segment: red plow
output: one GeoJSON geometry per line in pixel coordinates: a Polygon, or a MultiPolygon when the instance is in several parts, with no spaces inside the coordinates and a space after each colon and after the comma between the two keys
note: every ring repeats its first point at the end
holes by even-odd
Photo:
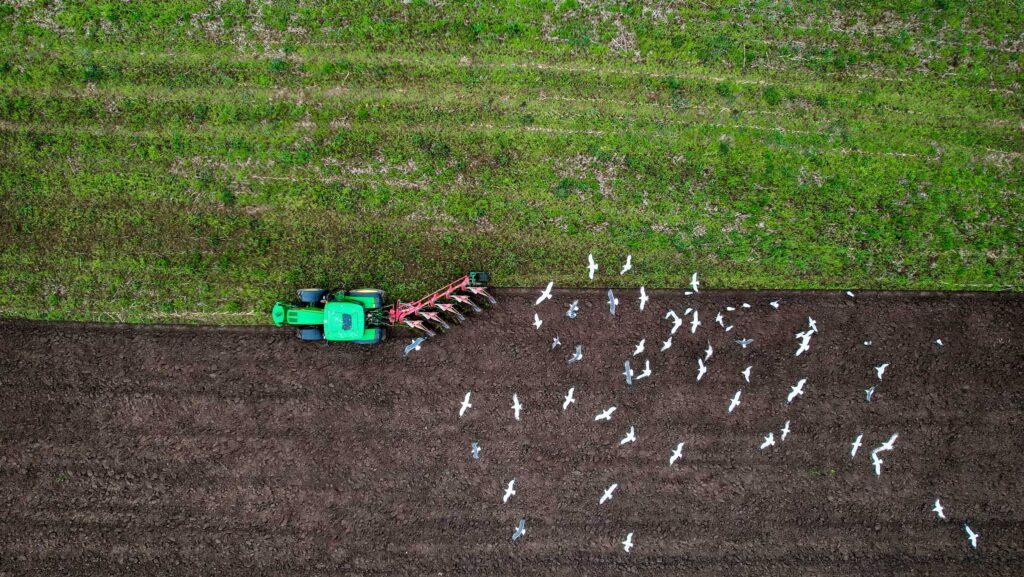
{"type": "Polygon", "coordinates": [[[442,314],[447,314],[457,322],[465,321],[465,316],[457,306],[461,304],[475,313],[482,312],[481,307],[473,300],[472,296],[482,297],[490,304],[495,304],[496,300],[488,293],[486,286],[489,280],[489,274],[484,272],[471,272],[438,290],[414,302],[396,302],[389,311],[389,321],[392,326],[402,324],[423,332],[430,337],[437,335],[430,323],[443,332],[452,327],[442,314]]]}

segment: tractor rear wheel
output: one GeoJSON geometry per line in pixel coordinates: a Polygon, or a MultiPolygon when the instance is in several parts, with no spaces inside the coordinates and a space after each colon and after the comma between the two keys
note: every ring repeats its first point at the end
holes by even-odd
{"type": "Polygon", "coordinates": [[[328,291],[321,288],[310,288],[306,289],[302,289],[298,290],[298,296],[300,301],[304,304],[314,304],[319,302],[328,291]]]}
{"type": "Polygon", "coordinates": [[[348,291],[348,295],[370,296],[374,297],[376,303],[374,308],[380,308],[384,303],[386,294],[385,291],[378,289],[372,289],[367,288],[363,289],[355,289],[348,291]]]}
{"type": "Polygon", "coordinates": [[[299,328],[297,331],[298,338],[303,341],[319,341],[323,340],[323,329],[315,327],[313,328],[299,328]]]}

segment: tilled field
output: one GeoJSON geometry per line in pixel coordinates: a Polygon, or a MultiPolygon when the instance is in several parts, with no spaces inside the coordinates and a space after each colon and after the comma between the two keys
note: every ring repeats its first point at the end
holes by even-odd
{"type": "Polygon", "coordinates": [[[105,326],[0,322],[0,574],[267,575],[807,575],[1019,575],[1024,573],[1024,465],[1023,299],[1020,295],[791,293],[707,291],[694,295],[653,291],[645,312],[638,311],[635,291],[619,291],[618,317],[611,319],[603,291],[556,291],[554,299],[533,307],[537,291],[498,290],[499,305],[403,357],[404,337],[375,348],[300,344],[288,330],[105,326]],[[682,315],[687,306],[698,309],[702,323],[692,335],[688,318],[662,353],[672,322],[662,318],[669,307],[682,315]],[[637,374],[649,358],[653,375],[626,386],[622,366],[642,337],[647,351],[630,359],[637,374]],[[900,434],[876,478],[869,453],[894,433],[900,434]],[[818,322],[808,353],[794,356],[809,315],[818,322]],[[714,349],[703,380],[696,382],[697,362],[710,342],[714,349]],[[805,393],[787,406],[787,393],[803,377],[805,393]],[[575,320],[564,316],[569,302],[579,298],[581,311],[575,320]],[[969,547],[964,522],[980,535],[977,550],[969,547]],[[584,346],[580,363],[565,363],[577,343],[584,346]],[[930,511],[937,496],[945,507],[945,522],[930,511]],[[724,313],[728,334],[713,318],[728,305],[738,309],[724,313]],[[865,444],[851,460],[850,443],[861,433],[865,444]],[[517,493],[503,504],[504,488],[513,477],[517,493]],[[526,518],[526,535],[510,539],[520,518],[526,518]],[[458,407],[469,390],[472,406],[460,419],[458,407]],[[619,484],[611,501],[597,502],[611,483],[619,484]],[[524,407],[517,422],[511,408],[514,392],[524,407]],[[683,441],[683,457],[670,467],[669,455],[683,441]],[[730,415],[726,407],[739,388],[742,402],[730,415]],[[611,420],[596,422],[596,414],[617,406],[611,420]],[[572,386],[576,402],[563,411],[563,398],[572,386]],[[633,531],[633,551],[626,553],[620,542],[633,531]],[[638,440],[619,445],[631,425],[638,440]],[[531,326],[535,310],[544,321],[540,331],[531,326]],[[777,445],[758,449],[770,431],[777,445]],[[873,367],[890,362],[880,382],[873,367]],[[479,461],[471,457],[472,442],[480,444],[479,461]],[[877,386],[869,403],[863,389],[877,386]],[[749,384],[740,372],[752,365],[749,384]],[[792,431],[779,441],[786,420],[792,431]],[[734,341],[754,339],[745,350],[734,341]],[[564,345],[551,351],[555,334],[564,345]]]}

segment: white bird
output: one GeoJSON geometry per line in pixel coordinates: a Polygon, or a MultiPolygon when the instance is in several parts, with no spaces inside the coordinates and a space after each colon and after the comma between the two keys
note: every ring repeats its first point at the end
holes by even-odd
{"type": "Polygon", "coordinates": [[[760,446],[760,449],[763,450],[771,446],[775,445],[774,433],[770,432],[764,439],[764,440],[760,446]]]}
{"type": "Polygon", "coordinates": [[[418,337],[418,338],[411,340],[410,344],[405,347],[404,351],[404,355],[407,356],[410,352],[415,351],[421,350],[421,344],[425,341],[425,337],[418,337]]]}
{"type": "Polygon", "coordinates": [[[799,356],[803,353],[809,350],[809,344],[813,333],[808,332],[803,334],[801,343],[796,351],[795,356],[799,356]]]}
{"type": "Polygon", "coordinates": [[[734,396],[731,400],[728,409],[728,413],[732,413],[734,409],[740,405],[741,390],[738,390],[734,396]]]}
{"type": "Polygon", "coordinates": [[[579,361],[583,358],[582,349],[582,345],[577,343],[575,353],[567,360],[567,364],[572,364],[579,361]]]}
{"type": "Polygon", "coordinates": [[[520,518],[518,525],[514,532],[512,536],[513,541],[517,540],[520,536],[524,535],[526,531],[525,526],[525,518],[520,518]]]}
{"type": "Polygon", "coordinates": [[[523,407],[519,401],[517,396],[514,392],[513,397],[513,404],[511,407],[514,412],[514,416],[515,420],[520,421],[520,412],[523,407]]]}
{"type": "Polygon", "coordinates": [[[750,381],[750,377],[752,366],[747,366],[741,373],[744,377],[746,382],[749,383],[750,381]]]}
{"type": "Polygon", "coordinates": [[[480,446],[475,442],[471,442],[471,448],[472,458],[475,460],[479,460],[480,446]]]}
{"type": "Polygon", "coordinates": [[[623,275],[632,268],[631,260],[632,256],[633,255],[629,254],[628,253],[626,261],[621,271],[620,270],[620,275],[623,275]]]}
{"type": "Polygon", "coordinates": [[[516,491],[514,489],[515,479],[512,479],[508,484],[503,497],[503,503],[507,503],[512,496],[516,495],[516,491]]]}
{"type": "Polygon", "coordinates": [[[692,274],[690,285],[694,293],[699,292],[699,284],[697,271],[692,274]]]}
{"type": "Polygon", "coordinates": [[[595,272],[599,269],[598,264],[594,260],[592,253],[588,254],[588,263],[589,276],[590,280],[593,280],[595,272]]]}
{"type": "Polygon", "coordinates": [[[977,540],[980,534],[975,533],[965,522],[964,529],[973,548],[977,549],[977,540]]]}
{"type": "Polygon", "coordinates": [[[792,402],[797,396],[802,396],[803,392],[803,387],[807,380],[806,378],[802,378],[792,387],[787,397],[787,404],[792,402]]]}
{"type": "Polygon", "coordinates": [[[749,309],[751,308],[751,305],[748,303],[742,303],[740,308],[749,309]]]}
{"type": "Polygon", "coordinates": [[[727,306],[725,310],[728,312],[732,312],[736,310],[735,307],[729,306],[727,306]]]}
{"type": "Polygon", "coordinates": [[[894,447],[895,442],[898,437],[898,433],[894,433],[890,438],[881,445],[872,452],[892,451],[894,447]]]}
{"type": "Polygon", "coordinates": [[[695,334],[697,327],[703,325],[699,320],[698,315],[698,311],[693,311],[693,317],[691,323],[691,334],[695,334]]]}
{"type": "Polygon", "coordinates": [[[944,509],[941,504],[939,498],[936,498],[932,511],[936,513],[939,518],[945,520],[946,518],[944,513],[944,509]]]}
{"type": "Polygon", "coordinates": [[[632,356],[635,356],[645,351],[645,340],[647,339],[642,339],[637,345],[632,354],[632,356]]]}
{"type": "Polygon", "coordinates": [[[884,363],[879,366],[875,367],[876,372],[878,380],[882,380],[882,377],[886,369],[889,365],[889,363],[884,363]]]}
{"type": "Polygon", "coordinates": [[[629,359],[627,359],[624,364],[624,372],[623,374],[625,377],[627,385],[632,385],[633,376],[633,372],[630,365],[629,359]]]}
{"type": "Polygon", "coordinates": [[[724,317],[721,312],[718,312],[716,316],[715,320],[718,324],[724,328],[725,326],[724,321],[724,317]]]}
{"type": "Polygon", "coordinates": [[[864,390],[866,397],[866,402],[870,402],[872,398],[875,391],[875,387],[873,386],[869,388],[864,390]]]}
{"type": "Polygon", "coordinates": [[[876,477],[880,476],[881,468],[883,461],[878,457],[877,453],[873,452],[872,454],[872,464],[875,471],[876,477]]]}
{"type": "Polygon", "coordinates": [[[663,318],[666,319],[672,318],[676,321],[680,319],[679,318],[677,314],[671,309],[669,309],[663,318]]]}
{"type": "Polygon", "coordinates": [[[850,453],[851,455],[851,459],[854,458],[858,450],[862,445],[863,434],[859,434],[855,439],[851,445],[851,449],[850,453]]]}
{"type": "Polygon", "coordinates": [[[810,330],[814,333],[817,333],[818,331],[817,327],[816,322],[813,318],[809,317],[808,318],[808,322],[810,330]]]}
{"type": "Polygon", "coordinates": [[[634,532],[629,532],[626,537],[624,541],[621,542],[626,553],[629,553],[633,547],[633,543],[632,540],[634,532]]]}
{"type": "Polygon", "coordinates": [[[781,441],[784,441],[788,435],[790,431],[790,422],[791,421],[787,420],[784,425],[784,426],[781,431],[781,441]]]}
{"type": "Polygon", "coordinates": [[[851,298],[854,298],[855,295],[854,294],[852,291],[846,291],[846,295],[851,298]]]}
{"type": "Polygon", "coordinates": [[[682,457],[683,452],[683,448],[685,444],[684,442],[680,442],[676,447],[672,453],[669,459],[669,466],[673,465],[678,459],[682,457]]]}
{"type": "Polygon", "coordinates": [[[703,361],[699,356],[697,360],[698,363],[697,382],[699,382],[705,374],[707,370],[706,366],[703,361]]]}
{"type": "Polygon", "coordinates": [[[539,304],[545,300],[551,299],[552,295],[553,281],[550,281],[535,302],[535,306],[539,305],[539,304]]]}
{"type": "Polygon", "coordinates": [[[672,316],[673,320],[673,325],[671,330],[670,335],[674,335],[678,328],[683,324],[683,320],[672,310],[669,310],[664,318],[667,319],[672,316]]]}
{"type": "Polygon", "coordinates": [[[649,359],[645,359],[645,363],[644,370],[640,374],[636,376],[636,380],[641,380],[641,379],[649,377],[652,373],[650,366],[649,359]]]}
{"type": "Polygon", "coordinates": [[[564,399],[563,406],[562,404],[563,411],[567,410],[570,404],[575,402],[573,395],[575,389],[572,386],[568,391],[568,392],[564,399]]]}
{"type": "Polygon", "coordinates": [[[684,311],[684,315],[683,316],[689,315],[694,309],[689,307],[684,311]]]}
{"type": "Polygon", "coordinates": [[[469,408],[472,408],[472,405],[470,403],[471,391],[466,393],[465,397],[461,405],[459,412],[459,417],[461,418],[469,408]]]}
{"type": "Polygon", "coordinates": [[[535,329],[539,330],[543,322],[537,313],[536,314],[535,312],[533,325],[535,326],[535,329]]]}
{"type": "Polygon", "coordinates": [[[934,343],[939,346],[944,346],[944,344],[941,338],[939,338],[935,340],[934,343]]]}
{"type": "Polygon", "coordinates": [[[863,342],[864,346],[872,346],[873,342],[874,341],[868,340],[863,342]]]}
{"type": "Polygon", "coordinates": [[[617,487],[617,483],[612,483],[604,492],[602,496],[601,496],[599,500],[599,504],[602,504],[611,499],[612,499],[614,491],[617,487]]]}
{"type": "Polygon", "coordinates": [[[738,344],[743,348],[747,348],[753,341],[753,339],[743,338],[745,339],[741,339],[734,341],[738,344]]]}
{"type": "Polygon", "coordinates": [[[709,340],[708,342],[708,346],[705,352],[704,361],[709,360],[713,354],[714,350],[709,340]]]}
{"type": "Polygon", "coordinates": [[[569,307],[566,313],[567,318],[575,319],[578,313],[579,309],[578,303],[578,299],[570,303],[569,307]]]}
{"type": "Polygon", "coordinates": [[[779,308],[780,303],[777,299],[776,301],[772,301],[769,303],[772,308],[777,309],[779,308]]]}
{"type": "Polygon", "coordinates": [[[552,341],[551,350],[561,345],[561,342],[558,336],[555,336],[552,341]]]}
{"type": "Polygon", "coordinates": [[[613,406],[608,408],[604,411],[595,416],[594,420],[597,421],[605,420],[606,421],[610,421],[612,417],[612,414],[616,411],[617,407],[613,406]]]}
{"type": "Polygon", "coordinates": [[[645,287],[641,285],[640,290],[640,295],[639,299],[640,303],[639,310],[643,311],[646,304],[649,298],[646,294],[645,287]]]}
{"type": "Polygon", "coordinates": [[[630,426],[629,430],[625,437],[620,440],[620,446],[629,443],[636,441],[635,430],[635,426],[630,426]]]}
{"type": "Polygon", "coordinates": [[[733,325],[729,325],[729,326],[724,327],[725,332],[729,332],[734,328],[733,325]]]}
{"type": "Polygon", "coordinates": [[[669,340],[664,341],[660,350],[662,352],[672,347],[672,338],[671,336],[667,339],[669,340]]]}
{"type": "Polygon", "coordinates": [[[615,316],[616,307],[620,301],[615,297],[611,288],[608,288],[608,301],[611,315],[615,316]]]}

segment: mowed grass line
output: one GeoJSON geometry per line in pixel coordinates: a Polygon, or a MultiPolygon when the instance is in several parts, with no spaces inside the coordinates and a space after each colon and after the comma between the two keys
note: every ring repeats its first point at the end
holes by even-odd
{"type": "Polygon", "coordinates": [[[953,8],[971,25],[956,31],[944,10],[892,13],[865,6],[862,17],[884,32],[879,38],[808,3],[785,15],[766,2],[759,21],[740,11],[685,8],[667,21],[644,11],[597,11],[564,3],[468,12],[461,5],[442,9],[432,25],[398,17],[427,9],[384,4],[374,13],[300,1],[281,18],[242,7],[233,25],[217,30],[204,6],[180,2],[141,11],[133,5],[96,9],[72,2],[56,15],[41,5],[0,14],[14,41],[0,47],[0,314],[37,318],[136,321],[265,322],[264,311],[299,285],[375,285],[407,300],[469,269],[490,269],[499,285],[537,285],[553,278],[561,285],[680,287],[698,269],[708,287],[1018,289],[1022,288],[1020,94],[1014,90],[1019,52],[998,5],[953,8]],[[646,56],[608,49],[623,29],[640,31],[635,44],[646,56]],[[593,251],[610,274],[590,284],[582,274],[587,252],[593,251]],[[635,275],[627,279],[611,273],[627,251],[634,255],[635,275]],[[516,23],[530,13],[556,23],[550,31],[516,23]],[[302,23],[345,19],[344,31],[302,23]],[[683,35],[670,23],[684,14],[690,19],[683,35]],[[909,56],[894,57],[893,43],[910,45],[909,56]],[[938,57],[960,62],[950,69],[933,64],[938,57]]]}

